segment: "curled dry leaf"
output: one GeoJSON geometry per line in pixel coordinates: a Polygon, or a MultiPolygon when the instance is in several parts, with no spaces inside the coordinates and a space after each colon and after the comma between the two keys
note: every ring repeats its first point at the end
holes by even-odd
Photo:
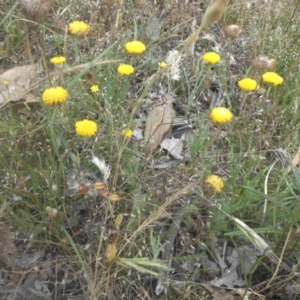
{"type": "Polygon", "coordinates": [[[41,71],[41,67],[37,64],[31,64],[33,65],[28,65],[16,67],[9,70],[5,72],[0,75],[0,107],[12,101],[17,101],[23,99],[26,103],[39,102],[30,91],[30,85],[32,81],[38,72],[41,71]]]}
{"type": "Polygon", "coordinates": [[[106,250],[106,255],[108,262],[112,262],[115,258],[117,253],[117,249],[116,244],[108,244],[106,250]]]}
{"type": "Polygon", "coordinates": [[[174,119],[176,114],[171,101],[169,101],[162,105],[154,107],[154,108],[150,113],[146,122],[145,139],[148,143],[147,152],[152,153],[160,144],[164,137],[170,130],[174,119]]]}

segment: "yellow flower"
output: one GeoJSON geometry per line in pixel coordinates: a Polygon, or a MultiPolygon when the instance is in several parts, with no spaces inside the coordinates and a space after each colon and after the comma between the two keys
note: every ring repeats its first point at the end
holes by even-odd
{"type": "Polygon", "coordinates": [[[128,137],[129,138],[133,136],[133,131],[127,128],[127,129],[122,130],[122,135],[128,137]]]}
{"type": "Polygon", "coordinates": [[[258,84],[254,79],[249,78],[245,78],[243,79],[239,81],[238,80],[238,85],[242,90],[247,91],[253,91],[259,89],[259,85],[258,84]]]}
{"type": "Polygon", "coordinates": [[[217,107],[212,109],[209,115],[209,117],[212,123],[216,125],[224,125],[228,124],[232,121],[233,117],[233,116],[232,112],[228,109],[224,107],[217,107]]]}
{"type": "Polygon", "coordinates": [[[50,105],[50,106],[64,103],[67,100],[68,96],[68,91],[63,88],[59,86],[55,87],[52,87],[45,90],[42,95],[42,99],[45,104],[50,105]]]}
{"type": "Polygon", "coordinates": [[[274,85],[279,85],[283,83],[284,79],[276,73],[274,72],[267,72],[262,75],[262,77],[263,81],[267,83],[270,83],[274,85]]]}
{"type": "Polygon", "coordinates": [[[161,68],[165,68],[167,65],[167,63],[163,61],[161,62],[159,62],[159,67],[161,68]]]}
{"type": "Polygon", "coordinates": [[[58,57],[54,57],[50,59],[50,62],[54,64],[55,65],[57,65],[62,64],[66,62],[66,58],[62,56],[56,56],[58,57]]]}
{"type": "Polygon", "coordinates": [[[205,53],[202,58],[203,58],[204,61],[211,64],[215,64],[217,63],[221,60],[220,55],[214,52],[207,52],[209,53],[205,53]]]}
{"type": "Polygon", "coordinates": [[[126,43],[125,48],[126,52],[130,54],[141,54],[145,52],[146,48],[145,44],[139,41],[133,41],[126,43]]]}
{"type": "Polygon", "coordinates": [[[77,135],[84,137],[90,137],[94,136],[97,132],[98,130],[98,126],[96,122],[90,120],[84,119],[85,120],[77,121],[75,124],[75,128],[77,135]]]}
{"type": "Polygon", "coordinates": [[[205,179],[205,183],[209,185],[216,193],[221,193],[225,185],[223,178],[217,175],[210,175],[205,179]]]}
{"type": "Polygon", "coordinates": [[[90,89],[93,93],[95,93],[99,91],[99,86],[97,85],[92,85],[90,89]]]}
{"type": "Polygon", "coordinates": [[[90,31],[90,26],[84,22],[82,21],[74,21],[70,23],[68,27],[70,34],[81,37],[87,35],[90,31]]]}
{"type": "Polygon", "coordinates": [[[120,75],[130,75],[134,73],[134,67],[130,65],[126,64],[121,64],[118,68],[117,70],[120,75]]]}
{"type": "Polygon", "coordinates": [[[10,83],[6,80],[4,80],[3,83],[4,85],[8,85],[10,83]]]}

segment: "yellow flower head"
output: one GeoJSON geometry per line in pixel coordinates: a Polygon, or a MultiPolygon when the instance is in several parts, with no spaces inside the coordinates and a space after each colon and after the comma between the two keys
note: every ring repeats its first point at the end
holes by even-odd
{"type": "Polygon", "coordinates": [[[217,175],[210,175],[205,179],[205,183],[211,187],[216,193],[221,193],[225,185],[223,178],[217,175]]]}
{"type": "Polygon", "coordinates": [[[133,136],[133,131],[127,128],[127,129],[122,130],[122,135],[128,137],[129,138],[133,136]]]}
{"type": "Polygon", "coordinates": [[[212,123],[216,125],[225,125],[229,124],[232,120],[233,119],[233,115],[231,111],[228,109],[224,107],[217,107],[212,109],[209,115],[209,117],[212,123]]]}
{"type": "Polygon", "coordinates": [[[210,64],[214,64],[218,63],[221,59],[220,55],[214,52],[208,52],[204,54],[203,57],[202,57],[205,62],[210,64]]]}
{"type": "Polygon", "coordinates": [[[163,61],[161,62],[159,62],[159,67],[161,68],[165,68],[167,65],[167,63],[163,61]]]}
{"type": "Polygon", "coordinates": [[[50,62],[54,64],[55,65],[57,65],[62,64],[66,62],[66,58],[62,56],[56,56],[58,57],[54,57],[50,59],[50,62]]]}
{"type": "Polygon", "coordinates": [[[253,91],[259,89],[259,85],[258,84],[254,79],[249,78],[245,78],[243,79],[239,81],[238,80],[238,85],[242,90],[247,91],[253,91]]]}
{"type": "Polygon", "coordinates": [[[55,87],[52,87],[45,90],[42,95],[42,99],[45,104],[50,105],[50,106],[64,103],[67,100],[68,96],[68,91],[63,88],[59,86],[55,87]]]}
{"type": "Polygon", "coordinates": [[[126,64],[121,64],[118,68],[117,70],[120,75],[130,75],[134,73],[134,67],[130,65],[126,64]]]}
{"type": "Polygon", "coordinates": [[[4,80],[3,83],[5,85],[9,85],[9,82],[6,80],[4,80]]]}
{"type": "Polygon", "coordinates": [[[262,77],[263,81],[267,83],[269,83],[275,85],[279,85],[283,83],[284,79],[276,73],[274,72],[267,72],[262,75],[262,77]]]}
{"type": "Polygon", "coordinates": [[[80,37],[85,36],[90,33],[90,26],[86,23],[82,21],[74,21],[70,23],[68,27],[70,34],[76,36],[80,37]]]}
{"type": "Polygon", "coordinates": [[[97,85],[92,85],[90,89],[93,93],[95,93],[99,91],[99,86],[97,85]]]}
{"type": "Polygon", "coordinates": [[[136,55],[144,53],[146,51],[146,47],[145,44],[139,41],[132,41],[127,43],[126,42],[125,48],[126,52],[130,54],[136,55]]]}
{"type": "Polygon", "coordinates": [[[94,136],[97,132],[98,130],[98,126],[96,122],[90,120],[84,119],[85,120],[77,121],[75,124],[75,128],[77,135],[84,137],[90,137],[94,136]]]}

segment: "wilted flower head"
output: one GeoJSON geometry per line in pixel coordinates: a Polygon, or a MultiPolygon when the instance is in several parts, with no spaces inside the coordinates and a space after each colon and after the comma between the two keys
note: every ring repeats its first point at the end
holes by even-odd
{"type": "Polygon", "coordinates": [[[214,64],[218,63],[221,59],[220,55],[214,52],[208,52],[204,54],[202,58],[203,58],[204,61],[210,64],[214,64]]]}
{"type": "Polygon", "coordinates": [[[253,91],[259,89],[259,85],[258,84],[254,79],[249,78],[245,78],[243,79],[239,81],[238,80],[238,85],[242,90],[247,91],[253,91]]]}
{"type": "Polygon", "coordinates": [[[276,60],[274,59],[270,59],[266,56],[259,56],[252,60],[252,64],[253,68],[259,71],[264,71],[271,70],[275,69],[276,65],[276,60]]]}
{"type": "Polygon", "coordinates": [[[230,25],[229,25],[223,28],[224,32],[232,38],[235,38],[242,34],[244,31],[244,29],[240,26],[234,24],[230,25]]]}
{"type": "Polygon", "coordinates": [[[46,13],[49,9],[51,4],[51,0],[19,0],[21,6],[25,13],[29,15],[29,16],[36,17],[46,14],[46,13]]]}
{"type": "Polygon", "coordinates": [[[119,66],[117,70],[120,75],[130,75],[134,73],[134,67],[130,65],[126,64],[123,64],[119,65],[119,66]]]}
{"type": "Polygon", "coordinates": [[[262,75],[262,77],[263,81],[267,83],[269,83],[275,85],[279,85],[283,83],[284,79],[276,73],[274,72],[267,72],[262,75]]]}
{"type": "Polygon", "coordinates": [[[90,137],[94,136],[97,132],[98,130],[98,126],[96,122],[90,120],[84,119],[85,120],[77,121],[75,124],[75,128],[77,135],[84,137],[90,137]]]}
{"type": "Polygon", "coordinates": [[[82,21],[74,21],[70,23],[68,27],[70,34],[78,37],[82,37],[88,35],[90,31],[90,26],[86,23],[82,21]]]}
{"type": "Polygon", "coordinates": [[[226,125],[232,122],[233,116],[232,112],[228,109],[225,107],[216,107],[212,109],[209,115],[209,117],[212,123],[216,125],[226,125]]]}
{"type": "Polygon", "coordinates": [[[139,41],[133,41],[126,43],[125,48],[125,50],[130,54],[135,54],[135,55],[144,53],[146,51],[146,47],[145,44],[139,41]]]}
{"type": "Polygon", "coordinates": [[[205,183],[210,187],[217,193],[221,193],[225,185],[223,178],[217,175],[210,175],[205,179],[205,183]]]}
{"type": "Polygon", "coordinates": [[[42,95],[42,99],[45,104],[50,105],[50,106],[64,103],[67,100],[68,96],[68,91],[63,88],[59,86],[55,87],[52,87],[45,90],[42,95]]]}

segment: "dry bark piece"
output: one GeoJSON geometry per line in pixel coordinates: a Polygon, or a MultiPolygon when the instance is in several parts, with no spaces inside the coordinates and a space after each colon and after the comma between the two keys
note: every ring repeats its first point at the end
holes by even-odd
{"type": "Polygon", "coordinates": [[[147,152],[152,153],[160,144],[164,137],[169,131],[171,129],[172,123],[174,119],[176,114],[171,101],[169,101],[162,105],[154,107],[154,108],[150,113],[146,122],[145,139],[148,143],[147,152]]]}

